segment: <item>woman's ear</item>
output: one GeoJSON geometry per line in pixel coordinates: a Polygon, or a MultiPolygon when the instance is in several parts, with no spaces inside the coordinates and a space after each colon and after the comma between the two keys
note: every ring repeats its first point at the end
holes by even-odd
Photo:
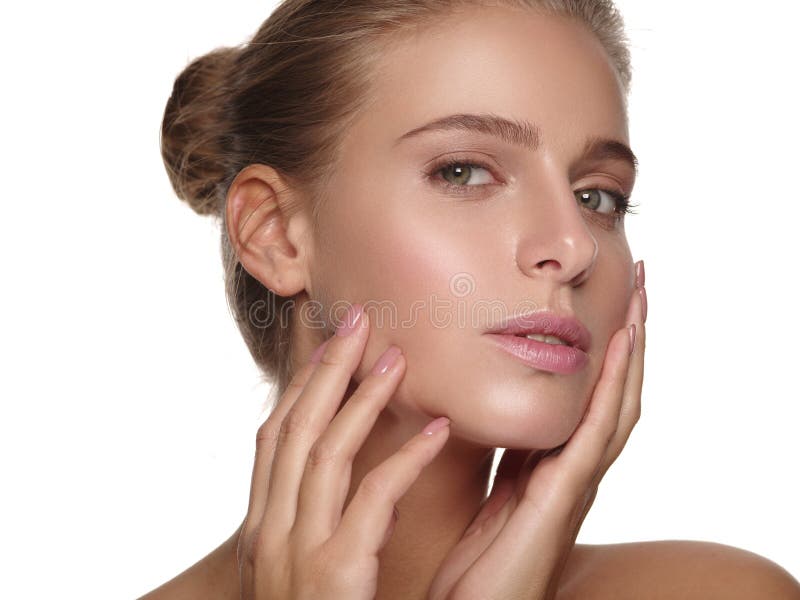
{"type": "Polygon", "coordinates": [[[283,177],[272,167],[260,164],[251,164],[240,171],[229,188],[226,204],[225,223],[229,238],[239,260],[247,271],[264,285],[280,296],[289,297],[303,290],[307,282],[306,261],[309,225],[308,211],[304,210],[298,191],[291,188],[283,177]]]}

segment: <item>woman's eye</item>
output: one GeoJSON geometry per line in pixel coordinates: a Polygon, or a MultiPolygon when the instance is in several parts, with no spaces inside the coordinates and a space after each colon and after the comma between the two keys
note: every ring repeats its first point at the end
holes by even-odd
{"type": "Polygon", "coordinates": [[[613,215],[616,213],[625,213],[628,207],[628,198],[622,194],[600,189],[589,189],[576,191],[575,196],[579,203],[597,212],[604,214],[613,215]]]}
{"type": "MultiPolygon", "coordinates": [[[[490,168],[484,164],[456,159],[450,159],[437,165],[428,173],[428,177],[449,191],[459,194],[469,194],[489,185],[493,185],[495,181],[490,168]]],[[[597,188],[574,191],[575,196],[579,203],[615,222],[621,221],[625,214],[633,212],[630,208],[629,197],[619,192],[597,188]]]]}
{"type": "Polygon", "coordinates": [[[445,187],[449,189],[464,191],[464,188],[478,187],[482,185],[491,184],[494,180],[489,169],[479,164],[462,161],[451,161],[437,166],[432,170],[431,175],[436,179],[441,178],[445,187]]]}

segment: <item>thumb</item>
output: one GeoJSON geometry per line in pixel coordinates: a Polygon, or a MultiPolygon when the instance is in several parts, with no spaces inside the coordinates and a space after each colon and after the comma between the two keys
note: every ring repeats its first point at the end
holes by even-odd
{"type": "Polygon", "coordinates": [[[496,471],[491,491],[481,508],[465,532],[464,537],[479,529],[481,525],[499,511],[513,494],[515,490],[515,484],[519,471],[529,452],[528,450],[510,450],[506,448],[496,471]]]}

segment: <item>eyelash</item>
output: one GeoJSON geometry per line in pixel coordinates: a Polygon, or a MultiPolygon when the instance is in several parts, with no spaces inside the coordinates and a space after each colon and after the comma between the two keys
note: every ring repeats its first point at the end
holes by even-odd
{"type": "MultiPolygon", "coordinates": [[[[575,193],[588,191],[596,189],[604,192],[610,195],[614,201],[616,206],[613,217],[617,220],[621,220],[625,214],[638,214],[633,208],[640,206],[630,202],[630,195],[626,195],[610,189],[602,188],[585,188],[580,190],[575,190],[575,193]]],[[[433,166],[427,174],[428,178],[433,180],[437,174],[446,169],[456,166],[478,167],[491,173],[492,169],[487,165],[479,161],[472,161],[455,158],[451,158],[440,162],[433,166]]],[[[463,195],[467,195],[473,192],[468,188],[477,188],[493,184],[467,185],[459,185],[444,181],[440,181],[437,183],[452,193],[463,195]]],[[[611,216],[606,213],[598,213],[596,214],[611,216]]]]}

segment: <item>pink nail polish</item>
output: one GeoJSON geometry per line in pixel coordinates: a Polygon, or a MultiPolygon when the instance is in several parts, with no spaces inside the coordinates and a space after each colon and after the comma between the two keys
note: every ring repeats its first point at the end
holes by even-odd
{"type": "Polygon", "coordinates": [[[636,287],[643,287],[645,283],[645,279],[644,264],[643,260],[641,260],[636,263],[635,267],[636,279],[636,287]]]}
{"type": "Polygon", "coordinates": [[[429,423],[423,430],[424,435],[432,435],[436,432],[441,430],[450,424],[450,420],[446,417],[440,417],[429,423]]]}
{"type": "Polygon", "coordinates": [[[646,289],[642,286],[639,291],[641,297],[642,307],[642,322],[645,322],[647,317],[647,302],[646,289]]]}
{"type": "Polygon", "coordinates": [[[630,344],[629,356],[633,351],[635,346],[636,328],[636,324],[631,324],[628,328],[630,344]]]}
{"type": "Polygon", "coordinates": [[[336,335],[343,336],[353,333],[360,324],[361,317],[363,313],[361,304],[354,304],[349,307],[345,321],[337,328],[336,335]]]}
{"type": "Polygon", "coordinates": [[[392,346],[383,352],[383,353],[376,362],[372,370],[372,373],[378,375],[386,372],[394,364],[401,353],[401,349],[396,346],[392,346]]]}

